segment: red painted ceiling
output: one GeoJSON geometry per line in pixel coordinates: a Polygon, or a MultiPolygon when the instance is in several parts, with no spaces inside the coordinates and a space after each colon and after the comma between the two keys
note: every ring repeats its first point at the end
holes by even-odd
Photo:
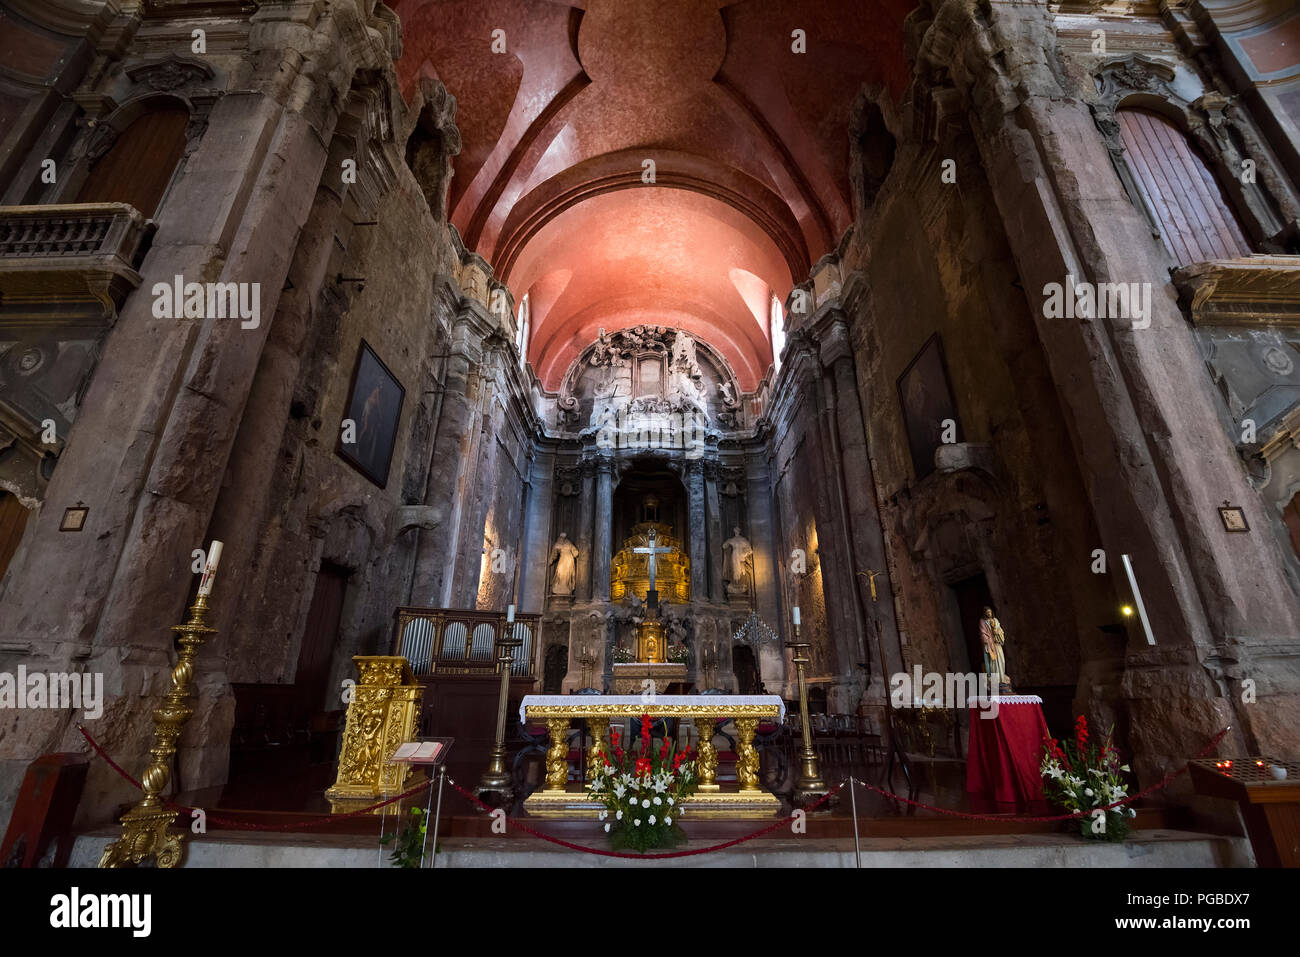
{"type": "Polygon", "coordinates": [[[908,79],[901,26],[913,0],[417,0],[391,0],[405,30],[399,77],[408,98],[420,76],[438,77],[457,99],[457,122],[463,140],[450,191],[451,218],[469,247],[483,256],[519,299],[529,293],[533,331],[528,355],[547,389],[557,388],[570,361],[602,326],[610,330],[645,323],[683,327],[714,345],[730,361],[744,389],[754,389],[772,359],[767,330],[767,289],[783,296],[851,225],[847,126],[852,99],[865,84],[880,84],[897,97],[908,79]],[[806,32],[807,53],[792,52],[794,30],[806,32]],[[505,30],[505,52],[491,52],[495,30],[505,30]],[[655,184],[643,183],[644,161],[655,163],[655,184]]]}

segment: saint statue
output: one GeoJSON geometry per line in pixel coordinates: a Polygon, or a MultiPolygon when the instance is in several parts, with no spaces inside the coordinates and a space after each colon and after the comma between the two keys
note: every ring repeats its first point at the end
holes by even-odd
{"type": "Polygon", "coordinates": [[[746,595],[749,591],[747,565],[753,554],[751,543],[741,534],[741,528],[736,525],[733,529],[733,537],[724,542],[723,546],[725,565],[724,579],[728,596],[746,595]]]}
{"type": "Polygon", "coordinates": [[[576,559],[579,553],[578,549],[568,538],[566,533],[561,532],[552,549],[549,564],[555,566],[551,581],[552,581],[551,594],[559,596],[573,596],[576,577],[576,559]]]}
{"type": "Polygon", "coordinates": [[[994,615],[991,607],[985,607],[980,622],[980,635],[984,650],[984,672],[990,676],[990,685],[993,693],[998,693],[1003,687],[1010,688],[1009,676],[1005,673],[1005,660],[1004,647],[1006,639],[999,621],[994,615]]]}

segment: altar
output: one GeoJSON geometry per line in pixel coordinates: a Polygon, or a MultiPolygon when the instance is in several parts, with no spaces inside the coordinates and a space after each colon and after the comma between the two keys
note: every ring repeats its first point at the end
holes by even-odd
{"type": "Polygon", "coordinates": [[[571,721],[585,719],[592,742],[587,751],[587,768],[603,765],[610,722],[634,718],[689,718],[696,731],[698,790],[685,805],[693,817],[771,817],[780,811],[780,800],[759,786],[759,757],[752,741],[761,722],[782,723],[786,708],[780,696],[710,695],[527,695],[520,704],[520,720],[526,724],[546,723],[549,734],[545,787],[529,796],[523,805],[529,813],[548,817],[593,818],[602,806],[588,797],[585,782],[569,784],[568,739],[571,721]],[[737,784],[724,787],[716,781],[718,757],[712,742],[718,726],[732,721],[736,730],[737,784]]]}

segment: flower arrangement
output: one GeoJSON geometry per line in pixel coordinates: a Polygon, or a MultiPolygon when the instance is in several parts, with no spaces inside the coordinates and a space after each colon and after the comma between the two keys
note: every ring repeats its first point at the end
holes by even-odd
{"type": "Polygon", "coordinates": [[[650,848],[669,847],[686,840],[678,820],[683,813],[682,802],[696,791],[697,783],[691,748],[679,751],[666,739],[658,750],[653,749],[650,716],[642,715],[639,749],[624,749],[617,728],[611,729],[609,747],[603,768],[596,773],[589,786],[589,797],[603,805],[598,817],[609,835],[612,849],[630,848],[643,853],[650,848]]]}
{"type": "Polygon", "coordinates": [[[1076,723],[1074,740],[1065,742],[1063,747],[1055,738],[1044,737],[1044,752],[1040,768],[1047,797],[1069,811],[1085,814],[1077,820],[1084,838],[1112,841],[1124,840],[1129,830],[1129,819],[1136,816],[1136,811],[1129,805],[1107,808],[1128,796],[1121,772],[1130,772],[1128,764],[1121,765],[1118,752],[1112,744],[1113,727],[1100,745],[1090,740],[1086,718],[1080,714],[1076,723]]]}
{"type": "Polygon", "coordinates": [[[629,663],[635,660],[634,652],[629,649],[625,648],[620,645],[613,648],[613,661],[616,663],[629,663]]]}
{"type": "Polygon", "coordinates": [[[687,663],[689,659],[689,650],[684,644],[674,644],[669,647],[666,654],[667,660],[674,663],[687,663]]]}

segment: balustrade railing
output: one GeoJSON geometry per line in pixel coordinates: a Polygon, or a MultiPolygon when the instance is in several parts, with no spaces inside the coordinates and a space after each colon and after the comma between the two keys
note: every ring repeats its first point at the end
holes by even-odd
{"type": "Polygon", "coordinates": [[[17,259],[104,256],[118,257],[128,265],[137,265],[141,248],[153,231],[153,225],[131,206],[118,203],[0,207],[0,259],[17,259]]]}
{"type": "MultiPolygon", "coordinates": [[[[489,675],[498,673],[499,644],[507,634],[507,615],[503,612],[426,608],[403,606],[394,612],[393,653],[407,658],[415,675],[489,675]]],[[[513,625],[515,638],[521,642],[512,652],[511,677],[533,678],[533,657],[540,620],[540,614],[517,614],[513,625]]]]}

